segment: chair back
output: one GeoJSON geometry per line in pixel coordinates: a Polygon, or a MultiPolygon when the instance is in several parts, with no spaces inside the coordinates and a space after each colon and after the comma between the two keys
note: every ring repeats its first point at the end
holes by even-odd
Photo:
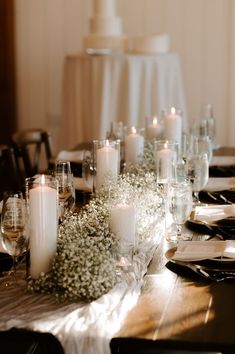
{"type": "Polygon", "coordinates": [[[18,166],[22,172],[25,176],[23,177],[30,177],[38,173],[43,173],[47,171],[49,167],[50,160],[52,156],[51,136],[49,132],[41,129],[26,129],[28,130],[23,130],[13,133],[11,139],[13,147],[17,156],[18,166]]]}
{"type": "Polygon", "coordinates": [[[20,173],[18,169],[17,163],[14,152],[13,148],[10,147],[6,145],[0,144],[0,200],[2,200],[4,191],[9,190],[23,190],[23,186],[21,177],[20,173]]]}

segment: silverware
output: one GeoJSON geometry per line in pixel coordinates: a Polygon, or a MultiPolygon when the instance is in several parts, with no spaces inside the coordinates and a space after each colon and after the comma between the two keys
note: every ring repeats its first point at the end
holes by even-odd
{"type": "Polygon", "coordinates": [[[205,266],[204,266],[189,262],[185,262],[176,260],[173,260],[174,263],[188,268],[190,269],[197,274],[207,279],[218,282],[235,279],[235,269],[230,269],[222,270],[219,268],[212,268],[205,266]]]}
{"type": "Polygon", "coordinates": [[[232,202],[225,197],[224,195],[220,194],[219,197],[227,204],[233,204],[233,202],[232,202]]]}
{"type": "MultiPolygon", "coordinates": [[[[233,202],[228,199],[222,194],[220,192],[219,197],[220,199],[227,204],[233,204],[233,202]]],[[[218,197],[217,197],[211,193],[209,192],[207,192],[207,195],[214,200],[218,202],[219,202],[219,201],[218,197]]]]}

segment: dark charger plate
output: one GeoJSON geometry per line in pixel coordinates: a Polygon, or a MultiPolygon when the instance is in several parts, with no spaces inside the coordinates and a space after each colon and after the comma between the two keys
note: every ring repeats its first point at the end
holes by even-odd
{"type": "Polygon", "coordinates": [[[0,276],[1,276],[3,271],[5,271],[9,270],[12,266],[12,257],[7,254],[3,253],[0,253],[0,276]]]}

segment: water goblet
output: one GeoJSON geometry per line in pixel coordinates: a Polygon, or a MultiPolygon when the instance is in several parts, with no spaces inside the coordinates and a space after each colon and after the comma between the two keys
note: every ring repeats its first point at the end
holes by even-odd
{"type": "Polygon", "coordinates": [[[190,215],[192,208],[192,190],[190,181],[184,181],[182,182],[178,182],[170,184],[170,209],[173,217],[173,221],[174,221],[177,227],[177,231],[175,236],[170,241],[188,240],[192,237],[186,234],[182,235],[182,228],[184,224],[187,220],[190,215]]]}
{"type": "Polygon", "coordinates": [[[202,204],[199,199],[199,193],[206,185],[208,181],[209,177],[209,166],[208,157],[206,153],[202,153],[204,154],[197,154],[189,156],[187,162],[188,177],[190,180],[192,184],[193,198],[193,206],[202,205],[202,204]]]}
{"type": "MultiPolygon", "coordinates": [[[[28,239],[26,229],[26,207],[22,192],[20,191],[9,191],[4,193],[2,210],[1,219],[1,239],[2,245],[5,251],[12,257],[13,261],[13,265],[12,270],[7,274],[9,275],[13,274],[16,281],[16,273],[18,262],[20,257],[26,253],[28,246],[28,239]]],[[[11,284],[8,282],[4,285],[8,286],[11,284]]]]}
{"type": "Polygon", "coordinates": [[[71,170],[70,162],[68,161],[57,161],[55,167],[54,175],[58,181],[59,199],[59,220],[62,221],[68,212],[74,209],[75,205],[75,189],[73,177],[71,170]]]}

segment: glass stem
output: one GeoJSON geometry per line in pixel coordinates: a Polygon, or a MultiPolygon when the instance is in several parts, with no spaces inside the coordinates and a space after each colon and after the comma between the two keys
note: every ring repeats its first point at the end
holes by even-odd
{"type": "Polygon", "coordinates": [[[181,224],[177,224],[177,237],[181,237],[182,231],[182,225],[181,224]]]}
{"type": "Polygon", "coordinates": [[[199,192],[198,191],[194,191],[193,194],[193,200],[195,205],[198,204],[199,204],[199,192]]]}
{"type": "Polygon", "coordinates": [[[16,275],[18,263],[18,258],[17,256],[13,256],[13,264],[12,266],[14,279],[16,284],[17,284],[17,277],[16,275]]]}

